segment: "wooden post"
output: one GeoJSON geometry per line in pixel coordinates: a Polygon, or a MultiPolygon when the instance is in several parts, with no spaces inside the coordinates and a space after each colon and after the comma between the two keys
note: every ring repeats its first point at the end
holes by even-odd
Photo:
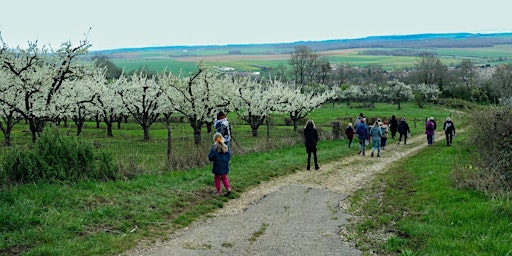
{"type": "Polygon", "coordinates": [[[172,144],[172,130],[171,125],[168,125],[167,130],[168,130],[167,135],[167,166],[170,167],[171,162],[172,144]]]}

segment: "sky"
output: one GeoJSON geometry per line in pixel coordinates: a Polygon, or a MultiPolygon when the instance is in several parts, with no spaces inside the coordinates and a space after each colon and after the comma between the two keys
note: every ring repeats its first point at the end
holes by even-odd
{"type": "Polygon", "coordinates": [[[466,1],[444,0],[305,0],[262,0],[254,1],[232,0],[92,0],[2,0],[0,7],[0,31],[3,41],[10,47],[26,48],[29,42],[37,41],[40,46],[45,45],[57,49],[64,42],[69,41],[75,45],[86,38],[92,45],[91,50],[100,50],[157,46],[188,46],[275,43],[361,38],[370,36],[468,32],[475,33],[512,32],[512,18],[510,14],[512,0],[478,0],[466,1]]]}

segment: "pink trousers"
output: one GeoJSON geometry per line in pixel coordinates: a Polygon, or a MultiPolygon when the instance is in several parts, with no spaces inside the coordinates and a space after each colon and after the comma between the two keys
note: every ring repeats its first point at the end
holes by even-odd
{"type": "Polygon", "coordinates": [[[217,175],[216,173],[214,176],[214,182],[217,193],[221,194],[221,180],[223,184],[227,191],[231,191],[229,181],[227,175],[228,174],[217,175]]]}

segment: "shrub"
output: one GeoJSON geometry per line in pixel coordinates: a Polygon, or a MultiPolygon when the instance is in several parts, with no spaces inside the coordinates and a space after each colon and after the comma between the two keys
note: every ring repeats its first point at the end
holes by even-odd
{"type": "Polygon", "coordinates": [[[82,141],[74,137],[65,136],[59,132],[58,128],[52,127],[43,132],[41,136],[34,144],[24,148],[20,147],[15,147],[11,148],[6,151],[0,174],[0,178],[8,184],[33,182],[42,181],[75,181],[91,179],[98,180],[104,180],[115,179],[117,172],[117,168],[111,156],[104,153],[100,154],[95,153],[93,145],[82,141]]]}
{"type": "Polygon", "coordinates": [[[331,122],[332,132],[334,140],[335,139],[341,139],[344,133],[344,130],[342,126],[342,122],[338,120],[336,121],[331,122]]]}
{"type": "Polygon", "coordinates": [[[512,109],[499,109],[495,109],[482,111],[474,111],[470,116],[471,129],[470,134],[472,134],[470,143],[478,149],[478,153],[474,163],[475,165],[463,170],[459,170],[460,174],[455,176],[459,183],[463,183],[467,186],[475,188],[491,194],[497,193],[510,192],[512,187],[512,109]]]}

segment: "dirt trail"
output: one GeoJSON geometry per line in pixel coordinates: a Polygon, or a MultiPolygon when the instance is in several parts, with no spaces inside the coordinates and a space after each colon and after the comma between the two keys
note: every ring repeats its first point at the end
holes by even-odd
{"type": "MultiPolygon", "coordinates": [[[[189,227],[172,235],[168,241],[156,243],[149,248],[138,248],[126,254],[131,255],[358,255],[362,253],[341,240],[340,233],[350,217],[344,212],[343,201],[357,190],[366,187],[376,173],[384,172],[391,163],[410,155],[427,146],[425,134],[411,137],[405,144],[397,145],[397,140],[389,138],[386,150],[381,150],[381,157],[370,157],[371,148],[367,148],[367,156],[357,155],[357,144],[353,146],[354,155],[327,163],[323,163],[319,158],[321,170],[315,171],[302,171],[266,182],[245,192],[241,196],[226,203],[224,207],[213,213],[211,218],[198,221],[189,227]]],[[[438,132],[436,143],[444,143],[444,134],[438,132]]],[[[347,141],[343,140],[340,146],[346,146],[347,141]]]]}

